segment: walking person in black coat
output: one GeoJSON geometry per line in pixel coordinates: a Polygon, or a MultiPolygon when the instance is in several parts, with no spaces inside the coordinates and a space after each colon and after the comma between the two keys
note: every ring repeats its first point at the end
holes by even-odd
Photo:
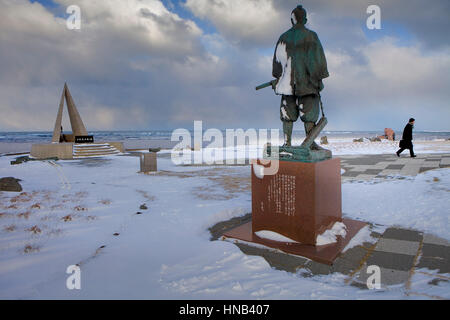
{"type": "Polygon", "coordinates": [[[412,158],[416,157],[413,150],[412,137],[412,132],[415,121],[415,119],[414,118],[410,118],[404,129],[402,139],[399,144],[400,149],[396,152],[397,156],[400,157],[400,155],[405,149],[409,149],[410,153],[410,155],[412,158]]]}

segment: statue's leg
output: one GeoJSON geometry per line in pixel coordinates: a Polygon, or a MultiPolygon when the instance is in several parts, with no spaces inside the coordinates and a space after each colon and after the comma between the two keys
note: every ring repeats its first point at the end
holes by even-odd
{"type": "Polygon", "coordinates": [[[283,95],[281,100],[280,113],[280,118],[283,124],[284,142],[284,146],[291,146],[292,135],[293,127],[293,123],[298,119],[299,113],[296,96],[283,95]]]}
{"type": "Polygon", "coordinates": [[[291,121],[283,121],[283,125],[284,141],[284,146],[291,146],[292,133],[293,129],[293,122],[291,121]]]}
{"type": "MultiPolygon", "coordinates": [[[[320,109],[320,103],[318,95],[312,94],[314,95],[310,95],[302,96],[300,100],[301,106],[300,111],[301,119],[304,123],[306,137],[314,127],[319,117],[320,109]]],[[[310,149],[318,150],[323,149],[314,142],[313,142],[310,149]]]]}

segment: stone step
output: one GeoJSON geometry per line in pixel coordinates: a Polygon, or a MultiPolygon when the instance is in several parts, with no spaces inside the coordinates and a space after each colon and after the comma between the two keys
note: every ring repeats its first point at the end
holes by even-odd
{"type": "Polygon", "coordinates": [[[84,147],[79,146],[75,146],[72,148],[78,150],[93,149],[105,149],[113,147],[109,145],[104,145],[106,146],[82,146],[84,147]]]}
{"type": "Polygon", "coordinates": [[[74,154],[76,152],[100,152],[115,151],[119,151],[115,148],[104,148],[100,149],[98,148],[96,149],[79,149],[73,150],[74,154]]]}
{"type": "Polygon", "coordinates": [[[91,157],[97,157],[109,155],[115,155],[120,154],[119,150],[113,146],[107,143],[102,144],[79,144],[73,146],[73,155],[74,159],[80,158],[91,157]]]}
{"type": "Polygon", "coordinates": [[[106,150],[104,151],[93,151],[75,152],[73,154],[74,156],[77,155],[94,154],[116,154],[120,153],[119,151],[115,150],[106,150]]]}

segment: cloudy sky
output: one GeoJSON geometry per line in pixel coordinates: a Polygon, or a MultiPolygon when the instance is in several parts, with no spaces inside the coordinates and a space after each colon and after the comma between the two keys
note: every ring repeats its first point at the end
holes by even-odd
{"type": "MultiPolygon", "coordinates": [[[[279,128],[279,99],[270,88],[256,92],[253,87],[271,79],[271,63],[274,46],[280,34],[290,27],[290,12],[300,2],[296,0],[90,0],[0,0],[0,131],[52,130],[63,85],[66,80],[88,130],[104,130],[193,128],[193,120],[203,120],[205,128],[279,128]],[[81,9],[81,30],[68,30],[66,8],[77,4],[81,9]]],[[[301,2],[308,12],[308,27],[318,33],[326,53],[330,77],[324,80],[325,87],[322,96],[329,123],[328,130],[383,130],[386,126],[401,130],[409,117],[416,117],[416,130],[450,131],[450,19],[450,0],[438,0],[306,0],[301,2]],[[367,6],[375,4],[381,8],[381,30],[370,30],[366,28],[367,6]]]]}

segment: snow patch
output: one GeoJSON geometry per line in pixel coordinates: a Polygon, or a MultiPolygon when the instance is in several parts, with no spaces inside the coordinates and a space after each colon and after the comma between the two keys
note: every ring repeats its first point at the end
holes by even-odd
{"type": "Polygon", "coordinates": [[[331,229],[326,230],[325,232],[320,235],[317,236],[316,241],[316,245],[321,246],[321,245],[325,245],[337,242],[337,238],[335,237],[340,236],[345,237],[347,233],[345,224],[341,222],[336,222],[331,229]]]}
{"type": "Polygon", "coordinates": [[[293,95],[293,92],[291,84],[291,59],[287,54],[286,47],[286,43],[280,42],[277,47],[276,54],[276,59],[282,66],[283,72],[276,86],[276,93],[279,94],[289,95],[293,95]]]}
{"type": "Polygon", "coordinates": [[[283,117],[285,120],[290,120],[290,119],[286,111],[285,107],[282,107],[281,110],[283,117]]]}
{"type": "Polygon", "coordinates": [[[272,231],[266,230],[263,230],[255,232],[256,235],[261,238],[270,240],[275,241],[281,242],[298,243],[298,242],[294,240],[284,236],[278,233],[272,231]]]}
{"type": "Polygon", "coordinates": [[[255,163],[254,165],[253,163],[253,171],[256,177],[260,179],[263,179],[264,177],[264,166],[259,165],[255,163]]]}
{"type": "Polygon", "coordinates": [[[368,225],[364,227],[350,240],[350,241],[344,249],[343,252],[344,252],[356,246],[361,245],[365,242],[370,242],[372,243],[377,240],[371,236],[371,231],[368,225]]]}

